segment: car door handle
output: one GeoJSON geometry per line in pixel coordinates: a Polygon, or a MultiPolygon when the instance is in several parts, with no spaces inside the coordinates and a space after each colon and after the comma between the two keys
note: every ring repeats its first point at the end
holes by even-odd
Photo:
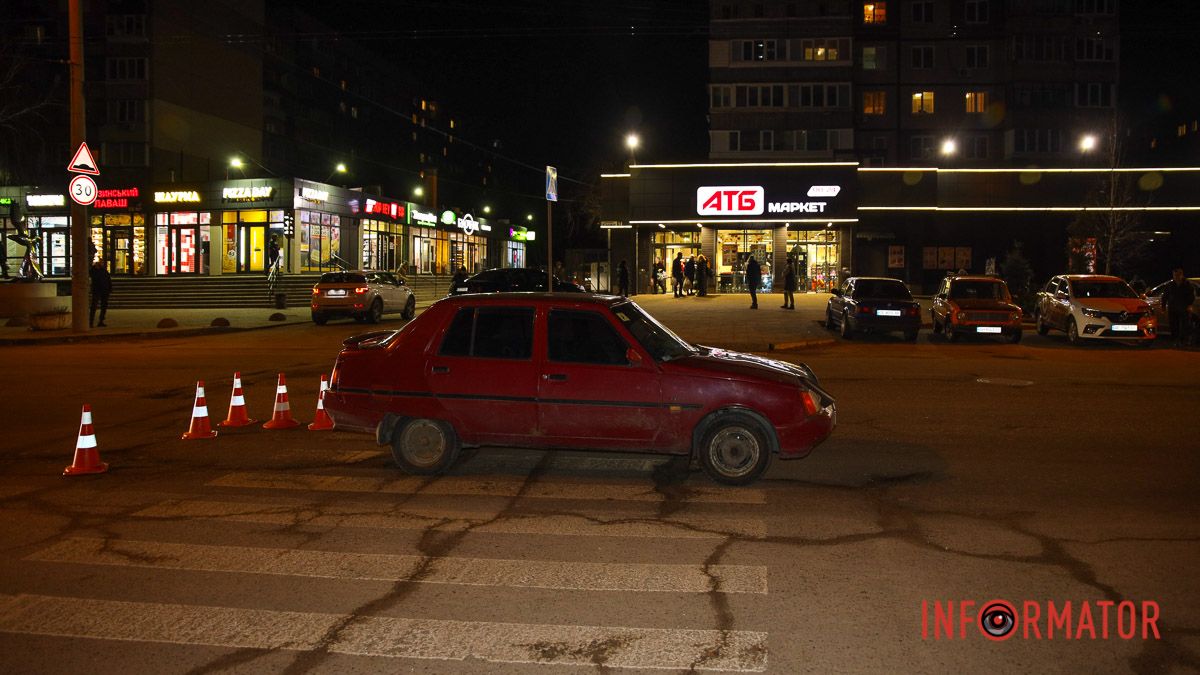
{"type": "Polygon", "coordinates": [[[450,373],[450,368],[447,366],[433,366],[431,370],[433,374],[446,374],[450,373]]]}
{"type": "Polygon", "coordinates": [[[543,374],[543,379],[550,381],[566,381],[569,377],[565,374],[543,374]]]}

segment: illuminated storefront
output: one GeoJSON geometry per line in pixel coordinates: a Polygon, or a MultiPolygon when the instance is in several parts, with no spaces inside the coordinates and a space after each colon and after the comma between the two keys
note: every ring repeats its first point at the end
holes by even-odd
{"type": "Polygon", "coordinates": [[[155,274],[162,275],[199,274],[208,263],[204,255],[209,248],[202,244],[211,240],[212,212],[199,210],[204,192],[199,189],[170,189],[154,191],[153,198],[155,206],[155,274]]]}
{"type": "Polygon", "coordinates": [[[391,271],[399,271],[405,258],[404,251],[404,242],[409,214],[407,204],[382,199],[374,196],[360,195],[350,201],[350,210],[359,215],[359,227],[361,234],[361,251],[359,260],[363,269],[391,271]]]}
{"type": "Polygon", "coordinates": [[[503,253],[500,263],[501,267],[521,268],[526,266],[526,250],[527,242],[532,242],[536,240],[536,232],[531,231],[524,227],[510,227],[508,230],[509,238],[503,241],[503,253]]]}
{"type": "Polygon", "coordinates": [[[282,185],[277,181],[237,181],[236,184],[225,184],[221,189],[221,203],[224,210],[221,214],[223,252],[222,273],[263,273],[267,271],[272,243],[278,248],[281,266],[285,272],[293,269],[290,246],[286,236],[285,216],[292,207],[290,181],[282,185]]]}
{"type": "Polygon", "coordinates": [[[99,188],[96,201],[90,206],[91,242],[95,250],[94,259],[104,261],[111,275],[146,275],[146,235],[145,218],[142,212],[142,190],[137,187],[99,188]]]}
{"type": "Polygon", "coordinates": [[[346,242],[352,239],[353,231],[349,201],[360,197],[355,193],[333,186],[297,179],[295,186],[296,235],[299,241],[299,272],[321,272],[354,266],[354,256],[345,250],[346,242]]]}
{"type": "Polygon", "coordinates": [[[449,271],[452,273],[461,269],[470,274],[475,274],[485,269],[488,258],[488,236],[494,229],[486,219],[477,219],[470,213],[459,215],[454,211],[445,211],[440,218],[442,225],[449,229],[447,236],[449,243],[449,271]]]}
{"type": "Polygon", "coordinates": [[[438,218],[436,214],[413,204],[410,210],[410,253],[407,270],[411,274],[436,274],[449,264],[448,238],[437,230],[438,218]],[[441,244],[439,257],[439,240],[441,244]]]}
{"type": "Polygon", "coordinates": [[[66,277],[71,275],[71,244],[69,206],[65,195],[54,193],[31,193],[24,196],[25,216],[25,225],[34,248],[32,258],[41,274],[50,277],[66,277]]]}

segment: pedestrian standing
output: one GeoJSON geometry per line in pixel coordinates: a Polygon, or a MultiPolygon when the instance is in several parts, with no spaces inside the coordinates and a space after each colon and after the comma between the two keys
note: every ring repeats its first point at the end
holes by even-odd
{"type": "Polygon", "coordinates": [[[89,328],[94,325],[98,307],[100,311],[98,327],[106,327],[106,316],[109,299],[112,289],[112,279],[106,268],[103,259],[95,261],[89,270],[89,276],[91,284],[91,296],[89,320],[89,328]]]}
{"type": "Polygon", "coordinates": [[[684,265],[684,272],[685,282],[684,286],[686,294],[688,296],[692,295],[695,284],[695,280],[696,264],[694,256],[689,256],[684,265]]]}
{"type": "Polygon", "coordinates": [[[706,255],[700,254],[697,259],[696,281],[697,287],[697,292],[698,296],[707,296],[707,291],[708,282],[710,275],[709,264],[706,255]]]}
{"type": "Polygon", "coordinates": [[[761,268],[759,264],[752,255],[748,259],[745,271],[746,284],[749,290],[752,302],[750,309],[758,309],[757,296],[757,292],[762,280],[762,275],[761,268]]]}
{"type": "Polygon", "coordinates": [[[672,275],[674,296],[678,298],[682,296],[684,276],[683,271],[684,264],[682,258],[682,253],[680,252],[673,261],[672,266],[672,275]]]}
{"type": "Polygon", "coordinates": [[[625,260],[623,260],[619,263],[618,272],[618,278],[619,294],[623,297],[627,297],[629,292],[629,274],[625,260]]]}
{"type": "Polygon", "coordinates": [[[1190,327],[1190,311],[1196,300],[1195,290],[1189,280],[1185,278],[1183,268],[1178,268],[1173,271],[1173,281],[1167,286],[1162,295],[1162,301],[1168,316],[1168,322],[1172,335],[1172,339],[1175,346],[1183,346],[1187,344],[1190,327]]]}
{"type": "Polygon", "coordinates": [[[465,267],[460,267],[458,271],[453,275],[449,286],[448,295],[453,294],[455,290],[465,283],[468,277],[465,267]]]}
{"type": "Polygon", "coordinates": [[[781,308],[794,310],[794,292],[796,289],[796,275],[795,266],[793,260],[789,256],[785,269],[783,283],[784,303],[781,308]]]}
{"type": "Polygon", "coordinates": [[[664,295],[666,292],[666,275],[665,266],[661,259],[656,259],[653,268],[653,292],[661,291],[664,295]]]}

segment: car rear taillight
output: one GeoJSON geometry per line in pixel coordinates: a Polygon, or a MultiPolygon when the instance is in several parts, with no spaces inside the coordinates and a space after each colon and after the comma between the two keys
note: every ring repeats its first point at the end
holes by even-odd
{"type": "Polygon", "coordinates": [[[907,311],[907,316],[919,316],[919,309],[916,307],[910,307],[907,311]]]}
{"type": "Polygon", "coordinates": [[[869,306],[864,305],[859,307],[858,312],[859,310],[859,313],[867,314],[871,312],[872,308],[869,306]]]}
{"type": "Polygon", "coordinates": [[[369,291],[369,287],[356,287],[354,290],[355,293],[359,295],[365,294],[369,291]]]}
{"type": "Polygon", "coordinates": [[[801,396],[805,411],[808,416],[813,416],[818,414],[818,409],[815,401],[811,393],[807,391],[801,393],[801,396]]]}

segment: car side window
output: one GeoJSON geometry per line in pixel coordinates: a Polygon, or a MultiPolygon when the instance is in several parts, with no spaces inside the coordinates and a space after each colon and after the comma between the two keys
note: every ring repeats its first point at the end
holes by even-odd
{"type": "Polygon", "coordinates": [[[564,310],[552,310],[549,315],[548,326],[548,359],[554,362],[611,365],[628,365],[627,353],[628,345],[620,336],[605,317],[595,312],[564,310]]]}
{"type": "Polygon", "coordinates": [[[530,359],[532,355],[534,308],[482,307],[460,309],[447,330],[439,352],[442,356],[468,356],[481,358],[530,359]]]}
{"type": "Polygon", "coordinates": [[[388,285],[396,285],[395,279],[393,275],[389,273],[381,273],[377,275],[378,281],[380,283],[388,285]]]}

